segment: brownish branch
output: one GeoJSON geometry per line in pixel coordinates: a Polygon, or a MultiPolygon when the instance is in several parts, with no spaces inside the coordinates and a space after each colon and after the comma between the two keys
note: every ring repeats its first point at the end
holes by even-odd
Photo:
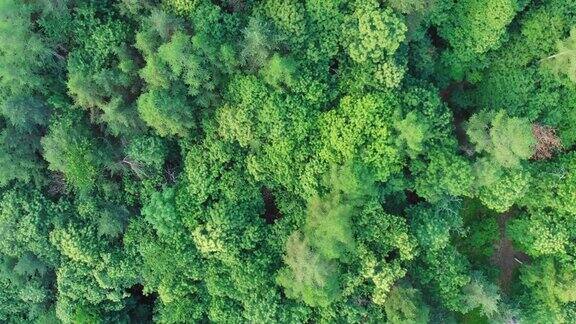
{"type": "Polygon", "coordinates": [[[536,145],[534,153],[532,158],[536,160],[543,160],[552,158],[555,152],[562,150],[563,146],[559,137],[558,137],[554,128],[536,123],[537,124],[533,124],[532,129],[533,134],[536,140],[536,145]]]}

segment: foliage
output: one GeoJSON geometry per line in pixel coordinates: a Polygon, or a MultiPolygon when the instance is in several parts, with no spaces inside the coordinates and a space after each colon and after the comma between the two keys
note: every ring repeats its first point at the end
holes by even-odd
{"type": "Polygon", "coordinates": [[[576,322],[575,268],[576,188],[576,85],[575,81],[576,7],[573,1],[485,0],[216,0],[50,0],[28,1],[0,0],[0,294],[0,321],[8,323],[329,323],[576,322]]]}
{"type": "Polygon", "coordinates": [[[546,58],[547,62],[546,63],[555,73],[560,74],[566,74],[572,81],[576,81],[576,28],[572,28],[570,32],[570,36],[566,39],[558,43],[556,53],[546,58]]]}
{"type": "Polygon", "coordinates": [[[442,23],[439,29],[440,36],[444,38],[451,47],[451,51],[445,52],[444,58],[447,62],[453,77],[461,80],[470,64],[483,59],[483,54],[492,49],[498,48],[501,44],[506,35],[506,27],[511,22],[520,6],[519,1],[513,0],[468,0],[466,1],[458,1],[451,10],[453,10],[442,23]]]}
{"type": "Polygon", "coordinates": [[[507,116],[501,111],[495,114],[482,113],[472,116],[469,121],[467,127],[467,133],[477,152],[481,153],[486,152],[499,164],[503,167],[508,168],[517,167],[521,161],[530,158],[534,152],[535,140],[529,123],[525,120],[507,116]]]}
{"type": "Polygon", "coordinates": [[[307,242],[302,239],[300,232],[295,232],[287,241],[286,254],[284,261],[288,267],[280,272],[277,278],[278,283],[286,288],[287,297],[300,298],[306,303],[311,306],[326,306],[338,295],[338,276],[336,264],[326,259],[320,254],[313,252],[307,242]]]}
{"type": "Polygon", "coordinates": [[[0,248],[0,253],[2,260],[0,271],[0,281],[7,291],[2,296],[2,307],[0,307],[0,317],[4,321],[33,321],[49,311],[55,299],[50,292],[55,268],[59,260],[59,256],[56,250],[49,243],[48,236],[53,226],[51,219],[55,216],[51,203],[35,190],[26,191],[31,188],[20,187],[3,193],[0,202],[0,233],[3,238],[0,248]]]}
{"type": "Polygon", "coordinates": [[[44,158],[49,163],[48,170],[62,172],[66,178],[68,182],[80,190],[85,191],[93,188],[94,182],[99,176],[105,166],[111,158],[111,152],[107,150],[105,143],[98,142],[91,131],[86,124],[84,119],[74,112],[72,114],[64,116],[50,125],[47,135],[42,140],[42,145],[44,152],[44,158]]]}
{"type": "Polygon", "coordinates": [[[422,301],[417,289],[409,287],[396,286],[391,292],[384,305],[386,313],[387,319],[390,323],[400,324],[401,323],[426,323],[429,319],[428,315],[429,311],[427,306],[422,301]]]}

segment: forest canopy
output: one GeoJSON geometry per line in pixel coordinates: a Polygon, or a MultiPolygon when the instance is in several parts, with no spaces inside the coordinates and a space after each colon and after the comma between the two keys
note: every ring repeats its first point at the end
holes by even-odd
{"type": "Polygon", "coordinates": [[[576,2],[563,0],[0,0],[0,323],[576,323],[576,17],[576,2]]]}

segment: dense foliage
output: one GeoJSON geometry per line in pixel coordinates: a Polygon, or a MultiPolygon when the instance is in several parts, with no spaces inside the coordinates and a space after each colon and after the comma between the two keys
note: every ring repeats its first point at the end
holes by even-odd
{"type": "Polygon", "coordinates": [[[576,33],[576,2],[563,0],[0,0],[0,322],[7,323],[473,323],[576,323],[576,33]]]}

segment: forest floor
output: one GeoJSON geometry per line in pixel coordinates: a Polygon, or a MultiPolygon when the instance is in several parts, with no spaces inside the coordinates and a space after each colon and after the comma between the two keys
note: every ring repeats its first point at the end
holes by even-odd
{"type": "Polygon", "coordinates": [[[501,214],[498,218],[499,234],[499,240],[496,245],[496,250],[492,258],[492,262],[500,269],[500,275],[499,282],[501,289],[505,292],[509,291],[511,282],[513,278],[515,270],[520,266],[529,262],[529,257],[521,251],[515,250],[511,240],[506,236],[506,226],[508,221],[513,215],[509,212],[501,214]]]}
{"type": "Polygon", "coordinates": [[[470,117],[472,111],[459,110],[454,108],[455,106],[451,100],[452,93],[457,90],[467,86],[467,83],[460,82],[456,82],[451,84],[439,92],[439,94],[443,102],[445,102],[453,113],[453,123],[455,135],[457,139],[459,144],[460,150],[468,156],[471,156],[474,152],[473,147],[469,141],[466,132],[464,124],[470,117]]]}
{"type": "Polygon", "coordinates": [[[282,215],[279,210],[276,203],[275,198],[272,192],[267,187],[262,187],[261,192],[264,203],[265,210],[264,215],[267,224],[272,224],[278,219],[282,217],[282,215]]]}

